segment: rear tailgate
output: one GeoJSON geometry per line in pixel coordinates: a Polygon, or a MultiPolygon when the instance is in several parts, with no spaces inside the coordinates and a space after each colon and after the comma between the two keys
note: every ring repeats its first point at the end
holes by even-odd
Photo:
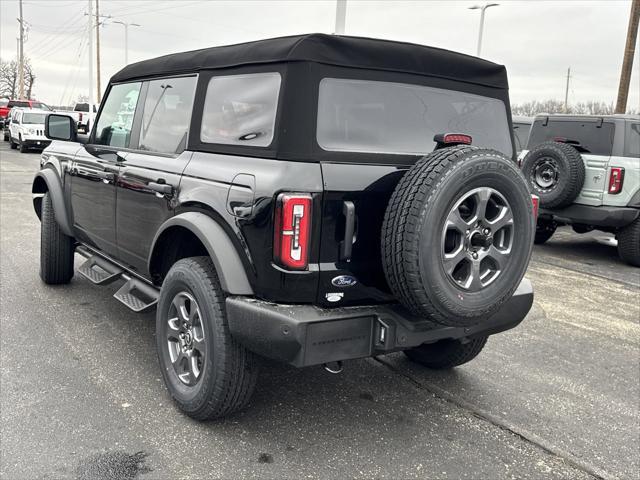
{"type": "Polygon", "coordinates": [[[408,167],[370,164],[322,163],[321,167],[325,188],[322,212],[322,233],[320,253],[320,276],[318,292],[318,303],[325,306],[344,306],[360,304],[392,301],[393,297],[389,293],[383,270],[381,256],[381,228],[388,201],[396,185],[408,167]],[[353,208],[353,236],[348,236],[348,211],[353,208]],[[345,245],[347,253],[350,246],[350,254],[345,255],[345,245]]]}

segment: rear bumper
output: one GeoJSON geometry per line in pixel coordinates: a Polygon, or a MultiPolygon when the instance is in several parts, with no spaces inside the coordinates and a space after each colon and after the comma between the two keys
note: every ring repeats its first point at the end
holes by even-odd
{"type": "Polygon", "coordinates": [[[541,208],[539,217],[551,217],[556,221],[561,223],[590,225],[597,227],[609,227],[618,228],[623,227],[633,222],[640,215],[640,210],[635,208],[627,207],[593,206],[574,204],[562,209],[557,209],[549,210],[541,208]]]}
{"type": "Polygon", "coordinates": [[[443,327],[413,316],[399,305],[391,305],[324,309],[309,305],[283,305],[270,303],[247,297],[228,297],[226,303],[229,328],[234,338],[250,350],[260,355],[299,367],[315,365],[331,362],[380,355],[450,338],[457,339],[498,333],[515,327],[526,317],[533,303],[533,290],[530,281],[524,279],[511,299],[494,315],[480,325],[469,327],[443,327]]]}

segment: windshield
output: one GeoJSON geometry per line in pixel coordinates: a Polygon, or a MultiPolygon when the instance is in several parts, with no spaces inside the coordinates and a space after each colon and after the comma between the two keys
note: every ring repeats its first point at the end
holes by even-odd
{"type": "Polygon", "coordinates": [[[15,107],[24,107],[29,108],[30,106],[29,102],[28,101],[24,101],[12,100],[8,102],[8,107],[12,108],[15,107]]]}
{"type": "Polygon", "coordinates": [[[511,158],[513,150],[505,105],[500,100],[462,92],[408,84],[346,79],[324,78],[320,84],[317,130],[317,142],[324,150],[337,151],[422,155],[435,149],[434,135],[446,133],[463,133],[472,136],[474,146],[497,149],[511,158]]]}
{"type": "Polygon", "coordinates": [[[45,120],[46,114],[42,113],[24,113],[22,121],[23,124],[44,124],[45,120]]]}
{"type": "Polygon", "coordinates": [[[51,110],[51,108],[45,104],[40,102],[32,102],[32,103],[31,107],[35,109],[51,110]]]}

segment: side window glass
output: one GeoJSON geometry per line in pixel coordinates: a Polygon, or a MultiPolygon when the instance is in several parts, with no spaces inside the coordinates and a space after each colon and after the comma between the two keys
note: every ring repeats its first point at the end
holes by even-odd
{"type": "Polygon", "coordinates": [[[95,144],[117,147],[128,147],[130,138],[135,110],[140,91],[141,85],[140,81],[135,83],[114,85],[110,90],[96,124],[95,139],[95,144]]]}
{"type": "Polygon", "coordinates": [[[209,81],[205,99],[200,137],[201,141],[205,143],[240,145],[263,147],[269,146],[273,139],[278,99],[281,81],[280,73],[264,73],[214,77],[209,81]]]}
{"type": "Polygon", "coordinates": [[[139,149],[148,151],[173,154],[180,153],[185,149],[197,81],[197,77],[170,78],[150,81],[144,106],[139,145],[139,149]]]}
{"type": "Polygon", "coordinates": [[[625,156],[634,157],[640,157],[640,123],[634,123],[628,122],[627,124],[625,138],[625,156]]]}

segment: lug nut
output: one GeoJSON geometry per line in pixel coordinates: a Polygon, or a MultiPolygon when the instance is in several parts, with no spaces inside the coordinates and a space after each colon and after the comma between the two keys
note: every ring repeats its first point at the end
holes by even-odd
{"type": "Polygon", "coordinates": [[[478,254],[475,250],[473,253],[472,251],[472,255],[473,259],[477,259],[478,258],[478,254]]]}
{"type": "Polygon", "coordinates": [[[483,228],[483,233],[484,235],[488,235],[490,234],[490,230],[489,228],[485,228],[484,230],[483,228]]]}

